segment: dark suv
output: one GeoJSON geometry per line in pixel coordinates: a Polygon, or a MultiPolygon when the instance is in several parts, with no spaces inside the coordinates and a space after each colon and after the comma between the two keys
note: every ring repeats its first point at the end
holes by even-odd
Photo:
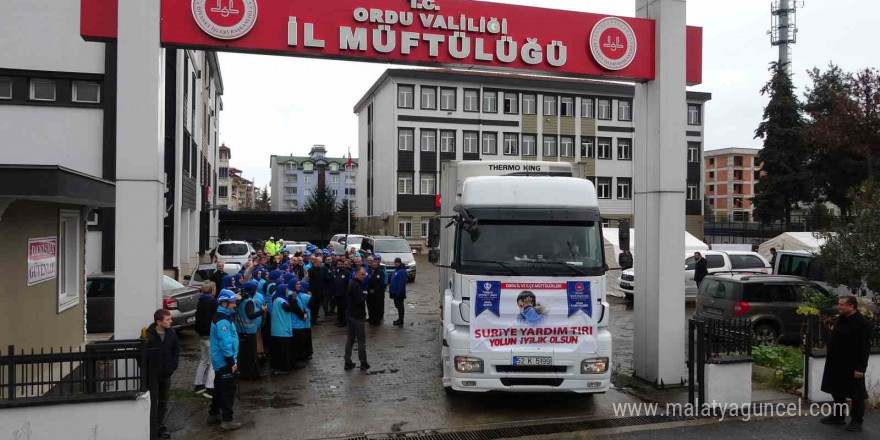
{"type": "Polygon", "coordinates": [[[698,292],[694,316],[724,319],[737,318],[747,318],[751,320],[757,344],[766,345],[780,340],[795,341],[799,340],[804,317],[796,313],[800,303],[802,287],[809,286],[826,295],[836,303],[837,297],[812,281],[793,276],[733,274],[719,274],[705,278],[698,292]]]}

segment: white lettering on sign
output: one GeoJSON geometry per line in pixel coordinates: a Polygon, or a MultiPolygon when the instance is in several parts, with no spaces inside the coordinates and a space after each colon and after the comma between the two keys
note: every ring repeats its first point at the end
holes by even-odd
{"type": "Polygon", "coordinates": [[[27,285],[29,286],[57,278],[57,237],[45,237],[47,238],[28,239],[28,264],[27,285]]]}

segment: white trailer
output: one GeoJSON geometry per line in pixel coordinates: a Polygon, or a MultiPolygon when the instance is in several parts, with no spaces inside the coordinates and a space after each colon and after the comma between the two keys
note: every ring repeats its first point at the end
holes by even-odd
{"type": "Polygon", "coordinates": [[[610,387],[612,347],[605,279],[604,246],[596,190],[589,180],[573,178],[570,163],[475,161],[471,162],[443,162],[441,169],[441,217],[432,221],[429,236],[430,260],[440,266],[443,384],[447,390],[480,392],[491,391],[516,391],[602,393],[610,387]]]}

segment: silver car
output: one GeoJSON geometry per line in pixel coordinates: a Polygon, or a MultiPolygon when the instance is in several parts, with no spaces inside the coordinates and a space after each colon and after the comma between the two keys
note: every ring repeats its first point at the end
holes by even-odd
{"type": "MultiPolygon", "coordinates": [[[[87,276],[87,311],[87,333],[104,333],[113,332],[114,326],[115,286],[115,273],[109,272],[107,273],[95,274],[87,276]]],[[[184,286],[168,276],[163,276],[162,292],[163,308],[170,311],[174,328],[180,328],[192,326],[195,322],[195,313],[200,293],[199,289],[184,286]]],[[[148,311],[145,320],[149,322],[152,311],[148,311]]]]}
{"type": "MultiPolygon", "coordinates": [[[[210,281],[211,278],[216,271],[216,264],[212,263],[199,265],[193,272],[192,275],[185,276],[184,279],[189,287],[200,288],[206,281],[210,281]]],[[[230,275],[234,275],[241,270],[241,265],[237,263],[224,263],[224,272],[230,275]]],[[[219,290],[221,286],[217,286],[219,290]]]]}

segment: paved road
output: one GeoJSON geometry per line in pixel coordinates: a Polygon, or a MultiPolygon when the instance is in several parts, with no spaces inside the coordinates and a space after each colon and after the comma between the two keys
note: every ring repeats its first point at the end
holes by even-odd
{"type": "MultiPolygon", "coordinates": [[[[397,317],[391,301],[386,302],[386,324],[377,328],[367,327],[369,360],[373,368],[369,372],[343,371],[344,330],[329,324],[313,328],[314,356],[309,367],[282,378],[271,377],[261,382],[241,382],[236,408],[238,419],[245,423],[245,428],[222,438],[239,439],[300,439],[337,437],[365,433],[471,428],[492,424],[612,414],[612,403],[638,401],[630,394],[614,389],[604,395],[593,396],[563,395],[509,395],[503,394],[446,396],[440,384],[439,304],[437,286],[437,272],[423,259],[419,259],[419,276],[417,282],[409,285],[406,326],[398,329],[389,324],[397,317]]],[[[198,357],[196,334],[185,330],[181,335],[183,350],[180,369],[174,378],[174,408],[168,422],[175,438],[201,439],[216,437],[216,429],[205,424],[207,404],[204,399],[191,395],[192,380],[198,357]]],[[[614,297],[611,312],[614,338],[614,361],[622,371],[632,371],[632,310],[621,300],[614,297]]]]}

